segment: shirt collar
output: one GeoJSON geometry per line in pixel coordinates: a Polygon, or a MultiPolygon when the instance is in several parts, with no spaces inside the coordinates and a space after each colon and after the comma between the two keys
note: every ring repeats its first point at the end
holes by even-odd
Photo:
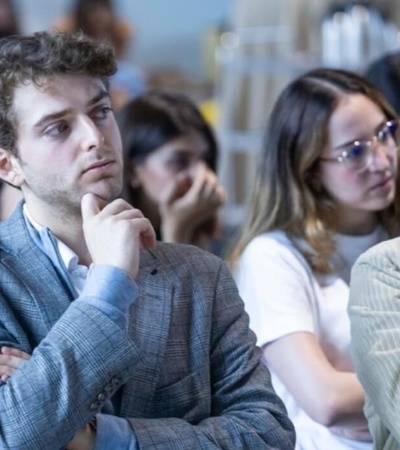
{"type": "MultiPolygon", "coordinates": [[[[70,272],[76,268],[78,264],[79,259],[78,255],[74,252],[65,244],[63,242],[53,235],[53,237],[57,245],[58,251],[61,258],[66,268],[70,272]]],[[[23,208],[23,213],[26,218],[33,227],[40,235],[46,228],[38,223],[31,215],[27,207],[26,203],[24,203],[23,208]]]]}

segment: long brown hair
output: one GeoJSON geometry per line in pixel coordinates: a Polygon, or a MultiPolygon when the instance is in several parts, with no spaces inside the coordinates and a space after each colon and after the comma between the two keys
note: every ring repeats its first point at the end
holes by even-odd
{"type": "MultiPolygon", "coordinates": [[[[310,245],[310,252],[302,251],[314,271],[321,273],[329,273],[332,269],[330,259],[335,249],[333,234],[336,230],[335,225],[335,203],[328,193],[318,181],[318,173],[319,159],[323,150],[328,144],[328,123],[341,98],[349,94],[363,94],[381,108],[388,120],[396,118],[395,112],[377,89],[365,79],[354,73],[342,70],[321,68],[313,70],[297,78],[284,89],[277,101],[270,117],[261,161],[252,192],[250,202],[243,229],[228,259],[233,265],[251,239],[262,233],[277,229],[285,231],[289,237],[302,239],[310,245]]],[[[400,232],[399,201],[395,201],[386,210],[379,213],[381,222],[391,236],[400,232]]],[[[400,183],[397,176],[396,191],[400,183]]]]}

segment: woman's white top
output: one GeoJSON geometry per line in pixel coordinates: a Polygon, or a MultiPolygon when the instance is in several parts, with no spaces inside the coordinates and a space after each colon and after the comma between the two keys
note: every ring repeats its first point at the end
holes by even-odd
{"type": "MultiPolygon", "coordinates": [[[[250,326],[256,334],[259,347],[294,332],[310,332],[314,334],[327,358],[334,367],[341,371],[353,371],[349,348],[350,344],[350,324],[347,312],[349,289],[350,270],[358,256],[372,246],[388,238],[387,233],[379,226],[374,232],[368,235],[356,236],[336,235],[337,250],[334,258],[342,262],[340,272],[327,276],[316,276],[298,249],[300,242],[296,245],[281,231],[268,232],[253,239],[248,245],[240,257],[235,275],[239,290],[250,318],[250,326]]],[[[365,450],[372,450],[372,442],[363,442],[346,439],[331,433],[328,428],[312,420],[300,406],[275,374],[271,372],[273,382],[275,389],[284,402],[296,429],[297,439],[296,450],[346,450],[350,449],[365,450]]]]}

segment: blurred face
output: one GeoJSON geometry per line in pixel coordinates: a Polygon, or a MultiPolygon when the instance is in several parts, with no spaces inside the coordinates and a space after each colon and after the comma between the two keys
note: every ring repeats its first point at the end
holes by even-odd
{"type": "Polygon", "coordinates": [[[113,23],[113,15],[111,10],[105,5],[98,4],[92,6],[87,14],[87,26],[91,35],[95,37],[107,37],[109,33],[112,29],[113,23]]]}
{"type": "Polygon", "coordinates": [[[12,12],[10,8],[9,3],[4,1],[0,1],[0,25],[2,28],[7,27],[10,21],[12,21],[12,12]]]}
{"type": "Polygon", "coordinates": [[[158,205],[162,194],[166,188],[179,179],[183,177],[187,177],[193,180],[195,174],[202,161],[204,161],[208,148],[206,141],[199,133],[194,132],[181,136],[165,144],[154,151],[141,163],[136,165],[133,171],[132,178],[132,186],[141,188],[142,193],[146,198],[146,200],[158,205]]]}
{"type": "Polygon", "coordinates": [[[9,1],[0,1],[0,38],[8,36],[17,33],[17,26],[12,7],[9,1]]]}
{"type": "Polygon", "coordinates": [[[387,120],[382,110],[366,96],[359,94],[351,94],[343,97],[331,117],[328,128],[329,138],[329,144],[321,156],[332,160],[320,161],[320,181],[337,204],[339,222],[343,232],[352,233],[370,232],[376,223],[376,213],[386,208],[392,203],[395,193],[395,179],[397,171],[397,147],[392,137],[386,137],[380,142],[373,136],[381,136],[385,127],[387,120]],[[370,158],[367,167],[357,170],[352,169],[343,162],[334,159],[342,156],[344,151],[357,157],[360,148],[354,145],[354,141],[371,141],[370,150],[370,158]]]}
{"type": "Polygon", "coordinates": [[[16,89],[13,106],[17,124],[17,141],[18,157],[11,158],[13,167],[10,176],[14,177],[11,181],[20,186],[31,214],[39,218],[46,214],[60,214],[65,215],[79,213],[82,195],[90,191],[108,202],[120,195],[122,188],[122,147],[119,133],[110,104],[110,99],[101,80],[86,76],[65,75],[55,77],[40,88],[31,82],[16,89]]]}

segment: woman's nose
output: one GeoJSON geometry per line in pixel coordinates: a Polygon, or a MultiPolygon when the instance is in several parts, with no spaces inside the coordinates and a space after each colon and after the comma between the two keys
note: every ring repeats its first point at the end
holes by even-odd
{"type": "Polygon", "coordinates": [[[370,170],[384,170],[391,166],[391,161],[394,157],[394,153],[392,148],[390,148],[386,145],[378,142],[377,141],[372,150],[371,160],[370,167],[369,165],[370,170]]]}

